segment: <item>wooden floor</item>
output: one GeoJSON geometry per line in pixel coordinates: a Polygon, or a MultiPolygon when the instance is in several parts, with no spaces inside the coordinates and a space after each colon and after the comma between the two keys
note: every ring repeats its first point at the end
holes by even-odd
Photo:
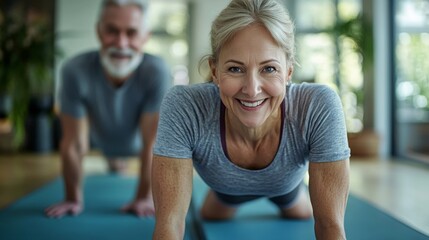
{"type": "MultiPolygon", "coordinates": [[[[429,178],[429,165],[402,160],[361,159],[353,158],[351,162],[351,193],[365,199],[421,232],[429,236],[429,190],[428,186],[429,178]]],[[[0,154],[0,209],[5,207],[51,180],[59,176],[60,168],[60,160],[57,153],[44,155],[24,154],[0,154]]],[[[91,153],[84,161],[85,174],[104,173],[107,168],[104,160],[96,153],[91,153]]],[[[132,160],[128,174],[133,175],[137,173],[138,160],[132,160]]]]}

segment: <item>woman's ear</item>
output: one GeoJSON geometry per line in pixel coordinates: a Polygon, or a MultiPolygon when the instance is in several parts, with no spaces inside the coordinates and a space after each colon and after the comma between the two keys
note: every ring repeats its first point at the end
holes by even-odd
{"type": "Polygon", "coordinates": [[[216,64],[214,60],[211,58],[208,60],[210,69],[210,74],[212,79],[215,84],[219,84],[217,74],[216,68],[216,64]]]}
{"type": "Polygon", "coordinates": [[[291,81],[292,76],[294,69],[292,65],[291,67],[289,67],[287,76],[287,80],[290,81],[291,81]]]}
{"type": "Polygon", "coordinates": [[[288,71],[287,76],[288,80],[290,80],[292,78],[293,68],[294,67],[290,67],[288,71]]]}

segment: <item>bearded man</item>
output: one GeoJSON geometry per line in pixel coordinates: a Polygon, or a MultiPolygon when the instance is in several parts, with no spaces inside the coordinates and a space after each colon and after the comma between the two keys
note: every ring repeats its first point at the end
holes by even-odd
{"type": "Polygon", "coordinates": [[[111,172],[123,172],[127,166],[129,158],[138,156],[140,160],[140,168],[138,186],[134,199],[121,209],[139,216],[150,216],[154,214],[154,208],[151,189],[150,175],[152,160],[152,148],[154,144],[158,122],[160,103],[171,82],[170,75],[165,63],[161,58],[147,53],[143,53],[142,49],[149,37],[150,33],[147,22],[147,3],[142,0],[103,0],[96,29],[101,46],[99,50],[84,53],[74,57],[67,62],[62,69],[62,75],[59,93],[60,118],[62,127],[62,136],[60,146],[65,193],[64,200],[47,208],[45,212],[47,216],[58,218],[68,214],[76,215],[82,212],[84,206],[82,188],[84,175],[82,165],[83,160],[89,149],[90,136],[96,148],[100,150],[105,157],[111,172]]]}

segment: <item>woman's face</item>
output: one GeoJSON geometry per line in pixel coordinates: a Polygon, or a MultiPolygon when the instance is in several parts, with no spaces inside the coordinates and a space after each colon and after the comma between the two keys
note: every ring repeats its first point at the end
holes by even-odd
{"type": "Polygon", "coordinates": [[[265,121],[271,116],[275,116],[279,113],[280,105],[284,98],[285,94],[285,86],[292,73],[292,69],[286,61],[286,55],[284,51],[275,41],[267,30],[261,25],[254,24],[241,30],[234,35],[234,37],[223,46],[219,54],[217,63],[210,62],[213,80],[219,87],[221,100],[228,110],[229,115],[236,118],[244,125],[249,128],[256,128],[262,126],[265,121]]]}

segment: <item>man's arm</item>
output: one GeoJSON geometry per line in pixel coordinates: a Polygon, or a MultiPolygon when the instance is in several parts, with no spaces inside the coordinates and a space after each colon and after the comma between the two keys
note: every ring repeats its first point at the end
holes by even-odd
{"type": "Polygon", "coordinates": [[[63,114],[60,116],[62,128],[62,137],[60,145],[60,151],[62,163],[62,171],[65,189],[65,200],[49,207],[45,211],[46,215],[50,217],[61,217],[66,214],[78,215],[83,209],[82,178],[82,160],[88,149],[88,123],[86,118],[78,119],[63,114]]]}
{"type": "Polygon", "coordinates": [[[149,216],[154,214],[153,200],[152,196],[151,185],[151,175],[152,161],[153,155],[152,151],[155,141],[159,117],[159,113],[146,113],[142,115],[140,126],[141,130],[141,135],[143,147],[140,153],[139,179],[138,186],[135,197],[134,201],[127,205],[122,208],[124,211],[136,213],[139,216],[149,216]]]}
{"type": "Polygon", "coordinates": [[[183,239],[185,230],[185,221],[191,200],[193,179],[193,164],[191,159],[177,159],[159,156],[155,156],[152,171],[152,176],[154,199],[156,212],[155,215],[156,223],[153,238],[154,240],[163,239],[167,239],[171,240],[176,239],[183,239]]]}
{"type": "Polygon", "coordinates": [[[324,239],[335,240],[346,239],[346,236],[344,226],[344,217],[347,203],[349,187],[349,160],[321,163],[310,163],[309,170],[309,188],[315,222],[315,233],[318,240],[324,239]]]}

